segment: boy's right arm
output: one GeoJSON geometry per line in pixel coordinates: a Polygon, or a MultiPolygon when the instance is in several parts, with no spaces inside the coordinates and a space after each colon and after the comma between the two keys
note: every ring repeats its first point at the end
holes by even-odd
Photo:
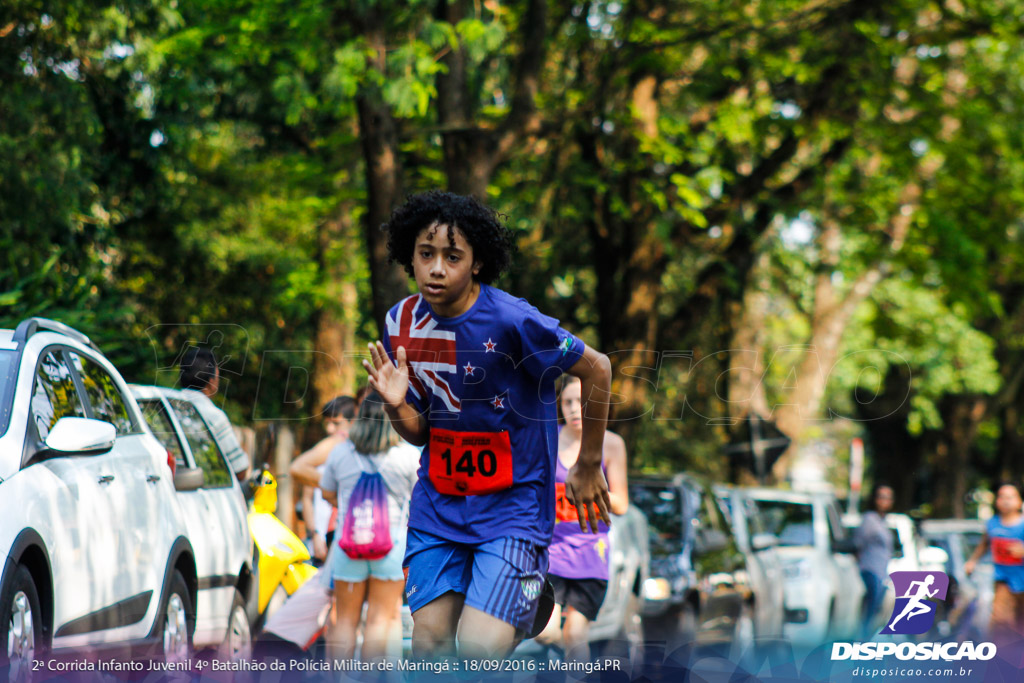
{"type": "Polygon", "coordinates": [[[391,361],[382,342],[368,344],[372,361],[363,360],[363,364],[369,374],[369,384],[383,399],[386,411],[395,429],[402,438],[415,446],[422,446],[427,442],[429,435],[429,427],[425,416],[418,411],[405,400],[409,387],[409,368],[404,347],[399,347],[395,353],[397,364],[391,361]]]}

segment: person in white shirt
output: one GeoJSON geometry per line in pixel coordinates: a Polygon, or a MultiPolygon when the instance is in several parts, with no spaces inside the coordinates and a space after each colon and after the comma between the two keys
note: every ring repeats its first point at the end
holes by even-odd
{"type": "Polygon", "coordinates": [[[182,388],[193,392],[193,402],[210,431],[232,470],[240,481],[244,481],[250,472],[250,457],[242,448],[227,416],[211,399],[218,391],[220,375],[216,358],[210,349],[192,346],[186,351],[180,363],[179,380],[182,388]]]}

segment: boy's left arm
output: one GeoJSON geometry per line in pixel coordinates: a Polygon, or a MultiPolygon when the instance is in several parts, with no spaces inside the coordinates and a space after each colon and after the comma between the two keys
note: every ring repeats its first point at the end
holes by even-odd
{"type": "Polygon", "coordinates": [[[584,404],[580,453],[576,463],[569,471],[566,480],[566,496],[579,512],[579,522],[582,531],[586,531],[588,522],[592,533],[597,533],[599,519],[610,525],[611,504],[608,487],[602,468],[604,434],[607,423],[611,383],[611,366],[607,356],[587,346],[582,356],[567,372],[581,380],[581,395],[584,404]]]}

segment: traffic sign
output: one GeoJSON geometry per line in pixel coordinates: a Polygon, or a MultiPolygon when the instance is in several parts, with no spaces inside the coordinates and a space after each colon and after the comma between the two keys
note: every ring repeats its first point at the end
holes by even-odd
{"type": "Polygon", "coordinates": [[[766,481],[767,475],[773,465],[788,448],[792,441],[773,422],[764,420],[760,415],[752,414],[745,420],[744,426],[738,432],[736,438],[725,447],[726,454],[735,459],[736,463],[751,470],[762,484],[766,481]]]}

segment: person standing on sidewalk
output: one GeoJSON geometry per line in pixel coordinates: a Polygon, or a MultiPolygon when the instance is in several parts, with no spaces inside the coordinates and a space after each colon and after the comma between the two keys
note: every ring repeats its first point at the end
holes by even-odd
{"type": "Polygon", "coordinates": [[[888,565],[893,553],[893,542],[892,533],[886,521],[886,514],[893,509],[894,494],[891,486],[876,482],[868,502],[868,509],[863,513],[860,526],[855,530],[853,539],[857,550],[858,565],[866,590],[863,604],[862,635],[865,639],[872,635],[872,624],[882,603],[886,591],[885,584],[888,577],[888,565]]]}
{"type": "Polygon", "coordinates": [[[244,482],[250,471],[250,457],[242,448],[225,412],[216,406],[211,399],[218,392],[220,376],[218,363],[213,352],[209,348],[192,346],[184,352],[179,369],[179,380],[182,388],[191,391],[194,395],[192,400],[238,480],[244,482]]]}

